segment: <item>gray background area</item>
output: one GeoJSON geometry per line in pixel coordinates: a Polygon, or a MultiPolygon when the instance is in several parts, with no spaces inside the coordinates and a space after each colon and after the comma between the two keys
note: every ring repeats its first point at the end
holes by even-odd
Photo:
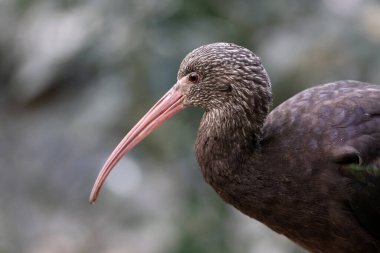
{"type": "Polygon", "coordinates": [[[354,79],[380,84],[380,2],[373,0],[282,1],[278,0],[239,1],[195,0],[109,0],[105,1],[39,0],[0,0],[0,244],[0,253],[70,253],[104,252],[111,253],[230,253],[240,252],[257,253],[297,253],[304,252],[291,242],[223,203],[202,178],[193,155],[193,145],[201,113],[199,109],[188,109],[170,120],[145,140],[120,163],[108,179],[97,203],[92,206],[87,201],[91,187],[101,166],[116,144],[157,99],[176,82],[176,74],[180,61],[190,50],[203,44],[219,41],[234,42],[251,49],[260,56],[272,80],[275,104],[310,86],[341,79],[354,79]]]}

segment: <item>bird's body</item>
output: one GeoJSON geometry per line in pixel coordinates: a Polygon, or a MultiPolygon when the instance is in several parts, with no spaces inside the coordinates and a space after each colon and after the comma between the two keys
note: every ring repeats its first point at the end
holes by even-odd
{"type": "MultiPolygon", "coordinates": [[[[243,134],[237,132],[246,128],[239,126],[234,129],[212,129],[222,127],[223,123],[211,124],[217,120],[207,121],[207,112],[202,121],[196,145],[198,161],[207,182],[211,184],[223,199],[247,215],[264,223],[277,232],[283,234],[312,252],[330,253],[349,252],[380,252],[380,237],[376,238],[359,222],[350,205],[355,193],[352,179],[342,171],[348,169],[358,154],[361,158],[363,165],[374,165],[380,169],[380,86],[351,81],[340,81],[306,90],[289,99],[272,111],[264,123],[262,136],[258,144],[248,142],[246,147],[240,146],[244,141],[239,139],[243,134]],[[230,135],[219,134],[225,132],[232,133],[234,130],[238,140],[232,140],[230,135]]],[[[380,232],[380,199],[378,194],[377,217],[372,222],[377,223],[380,232]]],[[[245,112],[233,114],[240,118],[245,112]]],[[[376,187],[380,195],[380,184],[376,187]]]]}
{"type": "Polygon", "coordinates": [[[137,143],[166,119],[186,106],[202,107],[206,111],[201,121],[196,142],[196,156],[205,179],[223,199],[247,215],[262,222],[277,232],[283,234],[309,251],[317,253],[380,252],[380,86],[354,81],[341,81],[308,89],[289,99],[269,113],[272,98],[269,78],[258,57],[248,50],[233,44],[215,43],[198,48],[186,56],[180,67],[177,84],[152,108],[118,146],[105,165],[99,176],[91,196],[91,201],[95,200],[102,182],[119,159],[137,143]]]}

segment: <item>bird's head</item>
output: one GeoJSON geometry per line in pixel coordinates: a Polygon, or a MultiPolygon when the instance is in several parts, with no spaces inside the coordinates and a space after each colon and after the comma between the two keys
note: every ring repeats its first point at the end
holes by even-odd
{"type": "MultiPolygon", "coordinates": [[[[184,96],[183,103],[186,106],[194,106],[209,110],[222,107],[235,105],[246,100],[255,98],[248,93],[254,93],[257,89],[270,90],[270,81],[263,67],[259,58],[249,50],[243,47],[230,43],[214,43],[199,47],[188,54],[183,60],[178,71],[177,82],[176,86],[181,88],[184,96]]],[[[253,101],[244,101],[250,104],[253,101]]]]}
{"type": "Polygon", "coordinates": [[[269,101],[271,100],[270,88],[270,82],[267,74],[261,63],[259,58],[249,50],[240,46],[230,43],[214,43],[197,48],[188,54],[183,60],[179,69],[176,83],[146,114],[130,131],[118,145],[109,157],[100,172],[92,190],[89,202],[94,203],[99,193],[100,189],[106,178],[118,161],[138,143],[166,120],[183,109],[188,106],[200,107],[207,111],[229,107],[242,107],[244,112],[245,109],[255,108],[266,114],[269,109],[268,103],[261,103],[262,96],[269,101]]]}

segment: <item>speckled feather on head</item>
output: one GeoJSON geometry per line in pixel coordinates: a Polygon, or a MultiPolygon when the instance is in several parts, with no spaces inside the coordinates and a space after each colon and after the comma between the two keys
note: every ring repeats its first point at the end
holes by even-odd
{"type": "Polygon", "coordinates": [[[105,179],[117,162],[140,141],[167,119],[187,106],[201,107],[205,112],[201,121],[196,142],[196,156],[205,179],[224,200],[247,215],[260,221],[279,233],[283,234],[309,251],[319,253],[380,252],[380,86],[356,81],[340,81],[310,88],[289,99],[269,113],[272,99],[270,80],[259,58],[248,49],[229,43],[214,43],[197,48],[187,55],[181,64],[176,85],[140,120],[115,149],[100,172],[89,200],[94,202],[105,179]]]}

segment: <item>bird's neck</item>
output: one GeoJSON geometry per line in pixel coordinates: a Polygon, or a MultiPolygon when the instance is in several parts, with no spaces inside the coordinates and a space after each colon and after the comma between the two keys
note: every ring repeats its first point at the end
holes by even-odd
{"type": "Polygon", "coordinates": [[[196,156],[202,172],[205,179],[223,199],[251,217],[259,218],[259,212],[258,207],[264,207],[260,202],[260,196],[255,195],[256,190],[251,187],[261,187],[264,181],[270,183],[273,177],[272,172],[261,166],[263,161],[261,141],[264,123],[269,113],[272,99],[270,89],[270,87],[263,85],[256,85],[254,89],[247,89],[247,93],[238,97],[246,99],[225,105],[224,107],[212,109],[205,112],[201,121],[196,142],[196,156]],[[249,194],[250,202],[242,200],[242,196],[249,194]],[[257,213],[249,213],[252,209],[257,213]]]}
{"type": "Polygon", "coordinates": [[[229,108],[215,109],[206,112],[203,116],[199,129],[196,144],[196,153],[197,159],[205,179],[220,195],[222,191],[227,190],[226,186],[236,178],[240,176],[243,168],[257,151],[260,149],[260,140],[262,132],[262,128],[266,117],[266,113],[252,115],[242,107],[235,107],[229,108]]]}
{"type": "Polygon", "coordinates": [[[281,173],[274,172],[275,162],[261,141],[263,126],[267,113],[256,113],[255,116],[249,115],[243,111],[223,111],[210,111],[205,113],[202,119],[198,133],[196,144],[196,156],[203,175],[207,183],[211,185],[216,192],[228,203],[234,206],[245,214],[266,224],[276,231],[283,232],[280,228],[275,227],[277,223],[269,219],[265,216],[272,209],[274,203],[280,203],[278,192],[268,189],[280,182],[281,173]],[[263,189],[267,189],[264,193],[263,189]]]}

